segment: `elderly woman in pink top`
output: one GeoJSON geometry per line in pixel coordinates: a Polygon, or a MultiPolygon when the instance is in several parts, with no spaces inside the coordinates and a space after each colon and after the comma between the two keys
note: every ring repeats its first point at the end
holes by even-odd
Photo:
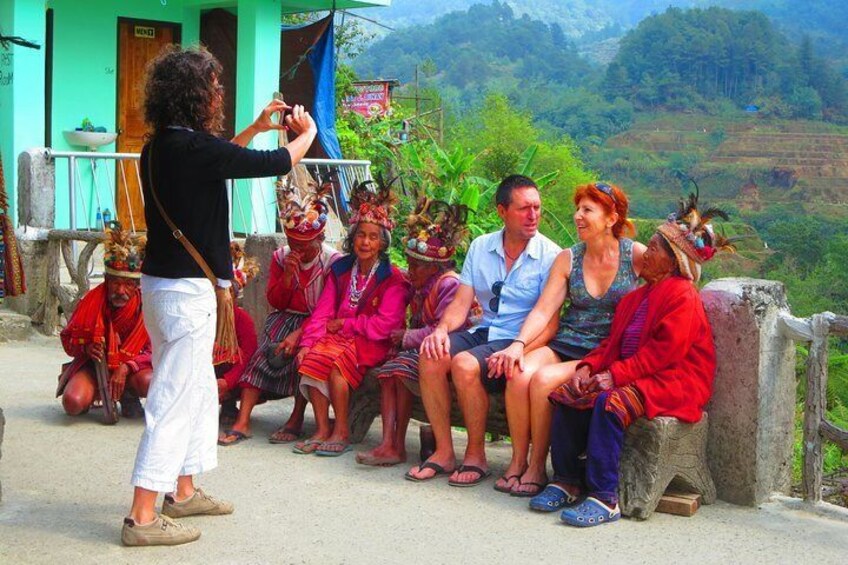
{"type": "Polygon", "coordinates": [[[312,404],[318,429],[311,438],[295,444],[294,452],[304,454],[313,453],[324,456],[338,456],[350,450],[349,405],[350,391],[360,385],[367,370],[384,362],[392,348],[392,332],[405,326],[405,313],[411,294],[409,284],[402,272],[391,264],[387,254],[393,225],[389,217],[391,194],[388,188],[381,187],[373,193],[364,182],[354,190],[351,199],[352,208],[351,229],[343,248],[348,254],[333,263],[316,309],[304,326],[297,358],[301,380],[300,389],[312,404]],[[332,403],[336,423],[331,425],[328,409],[332,403]]]}

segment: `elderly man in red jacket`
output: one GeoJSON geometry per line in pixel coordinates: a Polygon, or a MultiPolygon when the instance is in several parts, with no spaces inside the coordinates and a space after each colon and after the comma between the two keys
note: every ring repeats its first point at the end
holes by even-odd
{"type": "Polygon", "coordinates": [[[121,402],[122,416],[130,418],[143,416],[139,397],[146,397],[152,374],[150,341],[144,325],[139,284],[145,242],[144,238],[132,238],[128,232],[117,229],[108,231],[104,245],[105,281],[91,290],[82,298],[60,337],[66,353],[74,359],[65,365],[59,379],[56,395],[61,396],[64,410],[70,415],[78,415],[87,412],[99,395],[94,364],[105,361],[109,371],[108,381],[112,400],[121,402]]]}
{"type": "Polygon", "coordinates": [[[617,307],[609,338],[582,360],[574,377],[551,394],[550,398],[558,407],[553,421],[551,455],[556,478],[542,493],[531,500],[531,509],[548,511],[564,508],[560,518],[571,526],[588,527],[614,521],[621,517],[618,502],[619,464],[625,429],[639,417],[671,416],[685,422],[698,422],[711,395],[716,363],[712,332],[696,285],[702,264],[722,249],[733,250],[727,240],[715,234],[709,224],[712,214],[701,217],[697,209],[697,197],[693,195],[668,221],[657,229],[644,255],[641,276],[648,283],[624,297],[617,307]]]}

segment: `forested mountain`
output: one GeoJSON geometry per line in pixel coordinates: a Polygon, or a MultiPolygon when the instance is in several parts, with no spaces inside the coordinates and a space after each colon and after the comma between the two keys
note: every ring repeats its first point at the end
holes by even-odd
{"type": "Polygon", "coordinates": [[[397,78],[408,84],[419,66],[421,86],[433,88],[448,108],[459,112],[480,103],[487,92],[501,92],[520,107],[532,112],[539,125],[555,133],[567,133],[577,139],[604,138],[629,128],[634,110],[681,110],[720,113],[727,109],[758,105],[766,115],[845,122],[848,118],[848,94],[845,80],[817,55],[809,40],[795,48],[763,13],[716,8],[684,10],[675,8],[645,19],[622,39],[620,51],[606,70],[588,65],[559,26],[517,15],[507,3],[495,2],[442,16],[430,25],[415,26],[389,35],[371,46],[353,62],[359,76],[397,78]]]}
{"type": "Polygon", "coordinates": [[[410,27],[402,33],[391,34],[369,48],[354,61],[354,68],[361,77],[395,77],[404,82],[412,80],[417,64],[426,83],[439,87],[444,97],[457,107],[463,107],[480,101],[485,93],[492,89],[508,94],[532,90],[540,86],[560,88],[576,86],[593,72],[589,64],[579,56],[560,28],[525,16],[517,17],[508,5],[496,2],[491,5],[474,5],[466,11],[443,16],[430,25],[410,27]]]}
{"type": "MultiPolygon", "coordinates": [[[[570,37],[577,37],[589,32],[599,30],[615,24],[615,20],[610,16],[607,10],[591,0],[500,0],[505,4],[509,5],[517,16],[527,15],[532,18],[559,25],[565,34],[570,37]]],[[[464,11],[476,4],[491,4],[493,0],[394,0],[389,8],[375,8],[356,11],[385,25],[398,30],[411,26],[430,24],[447,13],[464,11]]],[[[385,30],[373,29],[381,36],[385,34],[385,30]]]]}
{"type": "MultiPolygon", "coordinates": [[[[643,18],[664,12],[668,7],[688,8],[717,6],[731,9],[763,11],[796,44],[805,36],[809,36],[815,49],[826,58],[837,61],[841,69],[848,65],[848,34],[844,31],[848,18],[848,2],[828,0],[504,0],[518,16],[527,15],[532,18],[559,25],[566,36],[583,41],[604,39],[614,36],[621,36],[626,30],[635,27],[643,18]]],[[[391,7],[357,11],[394,29],[401,29],[409,26],[429,24],[449,12],[466,10],[474,4],[489,4],[494,0],[393,0],[391,7]]],[[[381,37],[387,33],[385,29],[372,27],[381,37]]]]}
{"type": "Polygon", "coordinates": [[[684,10],[671,7],[663,14],[646,18],[622,39],[619,52],[607,70],[604,88],[610,99],[622,95],[640,108],[662,108],[676,110],[703,109],[706,102],[724,99],[732,101],[738,106],[754,104],[773,116],[848,121],[848,91],[845,79],[834,72],[824,60],[816,56],[810,40],[804,40],[799,48],[793,47],[762,13],[754,11],[734,11],[718,8],[684,10]]]}

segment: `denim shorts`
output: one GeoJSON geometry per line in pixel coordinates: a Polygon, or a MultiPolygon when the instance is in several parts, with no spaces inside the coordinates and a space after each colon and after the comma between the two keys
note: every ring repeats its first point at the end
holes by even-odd
{"type": "Polygon", "coordinates": [[[472,355],[479,363],[481,382],[488,393],[504,392],[506,384],[506,379],[504,375],[494,378],[488,378],[488,372],[487,359],[493,354],[508,347],[515,340],[509,339],[504,339],[488,341],[489,328],[481,328],[471,332],[463,330],[454,332],[449,335],[450,343],[450,354],[452,358],[459,353],[466,352],[472,355]]]}

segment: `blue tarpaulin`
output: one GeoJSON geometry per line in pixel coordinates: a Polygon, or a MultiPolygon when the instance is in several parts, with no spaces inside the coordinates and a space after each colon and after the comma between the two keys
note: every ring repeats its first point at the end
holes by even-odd
{"type": "MultiPolygon", "coordinates": [[[[321,146],[328,157],[332,159],[343,159],[335,127],[335,53],[333,15],[320,22],[296,26],[282,25],[283,34],[288,31],[301,30],[310,26],[316,26],[316,30],[324,26],[323,32],[310,44],[305,53],[313,76],[314,97],[312,107],[312,113],[318,128],[318,139],[321,146]]],[[[297,74],[298,69],[296,65],[291,71],[293,75],[297,74]]]]}

